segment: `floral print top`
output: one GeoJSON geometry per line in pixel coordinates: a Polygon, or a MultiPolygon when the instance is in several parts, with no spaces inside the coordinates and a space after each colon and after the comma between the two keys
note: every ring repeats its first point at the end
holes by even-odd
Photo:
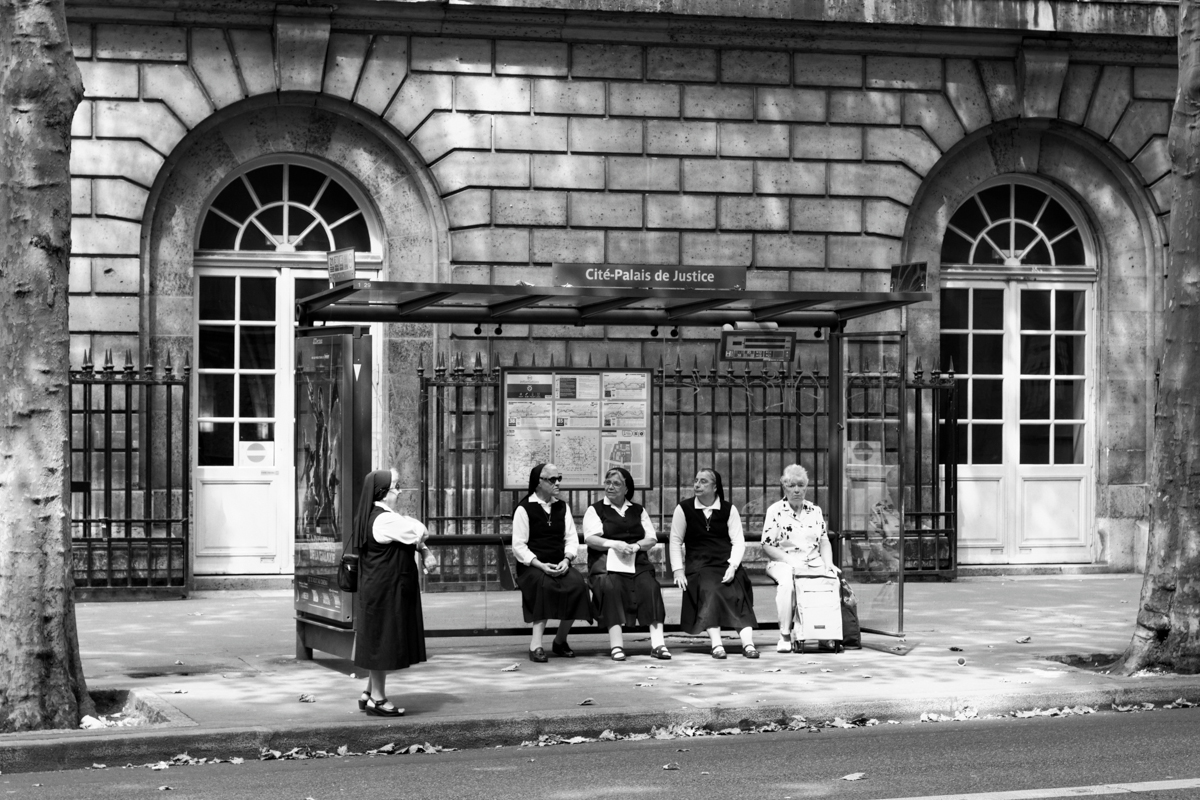
{"type": "Polygon", "coordinates": [[[820,560],[819,544],[822,537],[826,536],[827,530],[821,509],[805,499],[800,512],[795,511],[786,499],[782,499],[769,507],[766,512],[761,544],[772,546],[782,549],[798,549],[806,558],[820,560]]]}

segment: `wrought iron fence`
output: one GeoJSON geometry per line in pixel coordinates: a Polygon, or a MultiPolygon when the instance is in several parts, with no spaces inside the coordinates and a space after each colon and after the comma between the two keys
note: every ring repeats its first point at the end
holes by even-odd
{"type": "Polygon", "coordinates": [[[189,589],[190,493],[190,364],[186,361],[178,373],[169,358],[161,372],[152,364],[137,370],[128,351],[122,368],[115,368],[110,350],[101,369],[93,365],[90,353],[85,353],[82,369],[70,371],[70,468],[72,555],[76,594],[81,599],[119,598],[134,595],[182,595],[189,589]]]}
{"type": "MultiPolygon", "coordinates": [[[[652,487],[638,494],[659,531],[667,531],[677,501],[690,495],[696,469],[710,465],[722,473],[727,498],[739,508],[747,532],[761,531],[766,507],[779,498],[778,479],[785,465],[798,461],[810,474],[810,499],[824,508],[830,508],[831,464],[829,377],[818,369],[743,367],[684,366],[678,358],[672,366],[661,363],[653,370],[654,459],[651,465],[652,487]]],[[[508,534],[519,492],[501,490],[500,364],[485,367],[480,353],[468,369],[461,355],[439,360],[431,376],[420,366],[421,395],[422,513],[432,532],[442,534],[508,534]]],[[[938,424],[918,425],[911,434],[906,472],[906,520],[912,534],[906,546],[905,570],[954,577],[954,490],[944,485],[955,473],[938,468],[938,424]]],[[[473,588],[500,581],[495,547],[458,545],[442,549],[442,567],[428,582],[431,588],[473,588]]],[[[953,392],[953,381],[919,372],[904,386],[917,419],[936,420],[953,411],[944,398],[953,392]]],[[[564,499],[578,513],[603,494],[597,490],[563,490],[564,499]]],[[[514,360],[512,367],[536,367],[536,356],[525,366],[514,360]]],[[[822,363],[819,356],[799,363],[822,363]]]]}

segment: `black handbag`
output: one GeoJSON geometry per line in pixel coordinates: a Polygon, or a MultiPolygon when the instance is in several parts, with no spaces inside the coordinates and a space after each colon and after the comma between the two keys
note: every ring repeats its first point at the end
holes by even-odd
{"type": "Polygon", "coordinates": [[[337,572],[337,584],[340,590],[350,593],[356,592],[358,587],[359,569],[359,556],[357,552],[351,552],[348,545],[339,562],[337,572]]]}
{"type": "Polygon", "coordinates": [[[857,612],[857,600],[848,582],[843,577],[840,582],[842,627],[843,633],[841,642],[844,649],[861,649],[862,645],[860,624],[857,612]]]}

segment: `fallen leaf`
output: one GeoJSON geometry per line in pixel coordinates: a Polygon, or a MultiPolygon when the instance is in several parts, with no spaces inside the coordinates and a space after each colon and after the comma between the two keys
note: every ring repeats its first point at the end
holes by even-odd
{"type": "Polygon", "coordinates": [[[680,765],[676,762],[672,762],[664,765],[663,768],[665,770],[680,770],[680,765]]]}
{"type": "Polygon", "coordinates": [[[955,646],[951,646],[948,650],[955,652],[962,652],[963,648],[955,646]]]}
{"type": "Polygon", "coordinates": [[[865,777],[865,773],[860,772],[856,772],[842,776],[841,780],[854,781],[860,780],[865,777]]]}
{"type": "Polygon", "coordinates": [[[106,765],[105,764],[97,763],[93,763],[91,767],[93,769],[106,769],[106,765]]]}
{"type": "Polygon", "coordinates": [[[781,672],[781,668],[771,668],[769,669],[762,670],[765,672],[770,673],[776,673],[781,672]]]}
{"type": "Polygon", "coordinates": [[[594,705],[594,698],[588,697],[578,704],[582,706],[594,705]]]}
{"type": "Polygon", "coordinates": [[[506,672],[511,672],[518,671],[520,667],[517,663],[511,665],[503,668],[499,671],[506,672]]]}
{"type": "Polygon", "coordinates": [[[830,669],[826,668],[822,668],[820,671],[823,673],[830,673],[833,671],[830,669]]]}
{"type": "Polygon", "coordinates": [[[1022,644],[1031,642],[1032,637],[1027,635],[1025,636],[1018,637],[1015,641],[1022,644]]]}
{"type": "Polygon", "coordinates": [[[176,665],[182,665],[185,663],[180,660],[177,660],[173,663],[176,665]]]}
{"type": "Polygon", "coordinates": [[[635,683],[634,686],[637,687],[653,687],[656,685],[652,683],[635,683]]]}
{"type": "Polygon", "coordinates": [[[678,747],[677,752],[689,752],[691,748],[679,748],[678,747]]]}
{"type": "Polygon", "coordinates": [[[157,787],[159,791],[166,791],[173,790],[173,787],[172,787],[168,785],[164,785],[157,787]]]}
{"type": "Polygon", "coordinates": [[[304,703],[314,703],[316,702],[315,698],[312,694],[304,693],[299,696],[299,702],[304,703]]]}

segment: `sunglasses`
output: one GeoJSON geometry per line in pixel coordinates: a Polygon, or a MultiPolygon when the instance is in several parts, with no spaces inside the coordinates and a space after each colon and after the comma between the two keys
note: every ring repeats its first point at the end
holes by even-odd
{"type": "Polygon", "coordinates": [[[560,483],[562,480],[562,476],[555,476],[543,478],[541,479],[551,483],[556,484],[560,483]]]}

